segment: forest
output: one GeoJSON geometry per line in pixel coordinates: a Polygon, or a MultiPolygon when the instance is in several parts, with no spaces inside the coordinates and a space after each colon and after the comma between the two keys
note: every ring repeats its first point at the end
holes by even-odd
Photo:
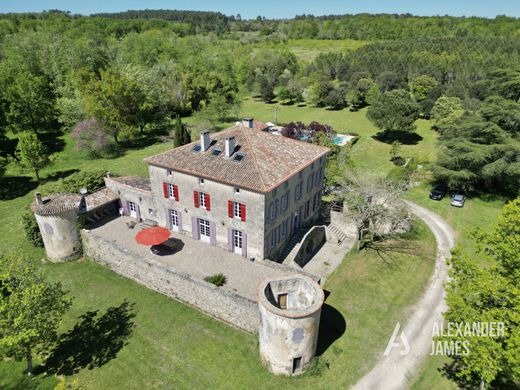
{"type": "MultiPolygon", "coordinates": [[[[266,102],[278,101],[287,104],[303,103],[335,110],[358,110],[369,105],[369,117],[381,130],[380,137],[383,142],[407,142],[413,138],[414,121],[420,117],[433,119],[442,145],[437,164],[432,169],[437,180],[467,191],[480,190],[515,194],[520,186],[519,146],[520,42],[516,36],[520,23],[514,18],[499,17],[494,19],[435,17],[425,18],[406,15],[368,15],[321,17],[302,16],[289,21],[252,20],[242,21],[240,17],[204,12],[158,10],[82,16],[56,11],[34,14],[5,14],[0,16],[0,132],[50,134],[70,130],[78,146],[92,157],[117,153],[127,145],[168,130],[177,115],[186,116],[199,113],[211,123],[236,118],[242,96],[254,95],[266,102]],[[333,25],[350,27],[334,38],[356,37],[369,40],[360,48],[343,52],[320,52],[312,61],[297,57],[284,42],[293,37],[330,38],[329,34],[319,35],[294,32],[303,24],[317,25],[320,31],[333,25]],[[385,28],[400,32],[399,36],[385,33],[385,28]],[[427,32],[415,34],[416,29],[427,32]]],[[[4,141],[3,157],[10,153],[4,141]]]]}

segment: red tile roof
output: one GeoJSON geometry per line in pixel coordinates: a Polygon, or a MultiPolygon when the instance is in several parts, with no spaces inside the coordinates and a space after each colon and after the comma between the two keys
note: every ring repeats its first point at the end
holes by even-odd
{"type": "Polygon", "coordinates": [[[205,152],[194,152],[193,148],[199,141],[190,143],[144,160],[148,164],[212,180],[258,192],[269,192],[304,168],[328,153],[329,149],[324,147],[272,134],[261,130],[268,127],[261,122],[254,120],[253,129],[237,125],[226,130],[211,135],[211,147],[205,152]],[[225,158],[225,138],[235,136],[235,152],[231,158],[225,158]],[[238,153],[246,155],[242,161],[237,161],[232,158],[238,153]],[[221,149],[222,153],[216,157],[211,153],[216,149],[221,149]]]}

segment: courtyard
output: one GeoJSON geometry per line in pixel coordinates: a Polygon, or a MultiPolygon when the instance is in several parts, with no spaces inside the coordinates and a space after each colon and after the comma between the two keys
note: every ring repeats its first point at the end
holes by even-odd
{"type": "Polygon", "coordinates": [[[176,249],[170,254],[159,256],[150,253],[150,247],[139,244],[135,241],[135,235],[145,226],[139,223],[132,229],[128,228],[127,223],[131,221],[130,217],[119,217],[114,219],[102,222],[92,228],[89,234],[101,237],[107,241],[115,243],[138,255],[142,258],[158,262],[171,269],[190,275],[196,279],[202,280],[206,277],[220,273],[224,274],[226,278],[226,284],[221,288],[256,302],[256,291],[259,284],[263,279],[274,276],[294,274],[298,269],[268,261],[253,261],[235,254],[194,239],[189,236],[172,232],[170,239],[176,249]]]}

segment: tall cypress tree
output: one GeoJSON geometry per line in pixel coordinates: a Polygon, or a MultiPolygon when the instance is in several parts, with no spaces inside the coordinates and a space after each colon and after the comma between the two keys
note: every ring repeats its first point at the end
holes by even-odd
{"type": "Polygon", "coordinates": [[[183,124],[181,120],[180,115],[177,115],[174,130],[174,146],[176,147],[181,146],[187,144],[191,142],[191,136],[185,125],[183,124]]]}

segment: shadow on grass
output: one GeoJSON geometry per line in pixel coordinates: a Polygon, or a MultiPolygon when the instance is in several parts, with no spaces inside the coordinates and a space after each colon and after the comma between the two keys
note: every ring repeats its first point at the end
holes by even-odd
{"type": "Polygon", "coordinates": [[[135,325],[132,320],[135,316],[134,305],[125,300],[119,306],[108,308],[104,314],[98,317],[98,311],[88,311],[80,317],[81,321],[75,325],[73,329],[61,335],[55,348],[51,351],[44,368],[48,374],[71,375],[83,368],[91,369],[102,366],[116,357],[117,353],[126,345],[135,325]]]}
{"type": "Polygon", "coordinates": [[[7,176],[0,179],[0,200],[11,200],[23,196],[37,188],[38,184],[32,177],[24,176],[7,176]]]}
{"type": "Polygon", "coordinates": [[[46,147],[48,152],[52,154],[52,153],[56,153],[60,152],[64,150],[66,144],[64,140],[60,138],[64,133],[60,130],[55,130],[53,131],[42,132],[38,134],[38,137],[41,141],[46,147]]]}
{"type": "Polygon", "coordinates": [[[342,314],[334,307],[326,303],[324,303],[322,307],[321,317],[316,352],[317,357],[321,355],[339,338],[345,333],[346,327],[346,323],[342,314]]]}
{"type": "Polygon", "coordinates": [[[52,172],[54,173],[48,175],[43,181],[45,182],[49,182],[56,181],[60,179],[63,179],[75,173],[79,172],[79,169],[72,169],[63,171],[52,172]]]}
{"type": "Polygon", "coordinates": [[[419,143],[424,138],[418,134],[414,132],[405,131],[399,130],[394,130],[392,131],[384,131],[376,133],[372,138],[378,141],[390,144],[398,140],[401,144],[408,145],[415,145],[419,143]]]}

